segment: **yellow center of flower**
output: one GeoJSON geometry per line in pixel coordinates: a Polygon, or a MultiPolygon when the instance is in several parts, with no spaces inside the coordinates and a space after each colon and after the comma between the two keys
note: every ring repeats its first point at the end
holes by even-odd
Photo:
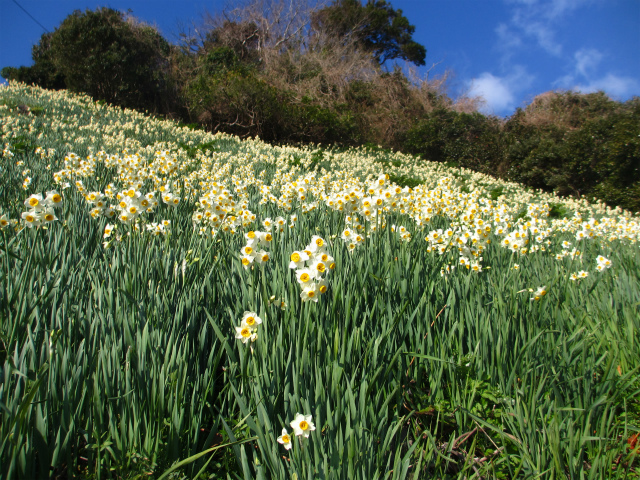
{"type": "Polygon", "coordinates": [[[319,288],[320,293],[323,294],[327,291],[327,289],[326,285],[321,285],[319,288]]]}
{"type": "MultiPolygon", "coordinates": [[[[302,431],[307,430],[309,428],[309,424],[305,421],[304,420],[300,422],[299,426],[302,431]]],[[[311,294],[310,296],[312,296],[311,294]]]]}
{"type": "Polygon", "coordinates": [[[31,215],[27,215],[25,218],[26,221],[30,223],[34,222],[36,218],[31,215]]]}
{"type": "Polygon", "coordinates": [[[255,318],[251,316],[250,316],[245,319],[245,323],[248,325],[254,325],[255,323],[255,318]]]}
{"type": "Polygon", "coordinates": [[[46,214],[45,217],[44,217],[47,222],[53,221],[54,217],[52,214],[46,214]]]}
{"type": "Polygon", "coordinates": [[[315,295],[314,291],[310,290],[307,295],[308,295],[309,298],[313,298],[315,295]]]}
{"type": "Polygon", "coordinates": [[[286,444],[289,443],[290,443],[290,436],[285,434],[286,435],[282,435],[282,442],[286,444]]]}
{"type": "Polygon", "coordinates": [[[300,261],[300,255],[297,253],[293,253],[290,258],[291,258],[292,261],[297,263],[298,262],[300,261]]]}
{"type": "Polygon", "coordinates": [[[307,282],[310,280],[310,277],[308,273],[302,273],[300,277],[301,281],[306,283],[307,282]]]}
{"type": "Polygon", "coordinates": [[[265,236],[265,240],[267,241],[271,241],[272,239],[272,235],[270,234],[266,234],[265,236]]]}
{"type": "Polygon", "coordinates": [[[269,258],[268,254],[264,254],[262,257],[262,261],[265,262],[269,260],[269,258]]]}
{"type": "Polygon", "coordinates": [[[248,255],[252,253],[253,251],[252,247],[247,246],[246,248],[245,246],[245,253],[248,255]]]}
{"type": "Polygon", "coordinates": [[[318,263],[316,269],[320,272],[324,272],[326,267],[325,266],[323,263],[318,263]]]}
{"type": "Polygon", "coordinates": [[[251,336],[251,331],[250,329],[245,327],[245,328],[242,329],[240,333],[241,333],[242,337],[247,338],[251,336]]]}
{"type": "Polygon", "coordinates": [[[242,264],[246,266],[250,264],[250,262],[248,258],[243,258],[242,260],[242,264]]]}
{"type": "Polygon", "coordinates": [[[252,239],[255,238],[255,232],[253,231],[251,231],[247,233],[247,237],[252,239]]]}
{"type": "Polygon", "coordinates": [[[332,270],[336,268],[336,264],[335,263],[331,263],[329,267],[332,270]]]}
{"type": "Polygon", "coordinates": [[[36,207],[39,203],[38,199],[36,198],[31,198],[29,201],[29,205],[32,207],[36,207]]]}
{"type": "Polygon", "coordinates": [[[316,239],[316,242],[315,242],[318,247],[322,247],[324,243],[322,239],[320,238],[316,239]]]}

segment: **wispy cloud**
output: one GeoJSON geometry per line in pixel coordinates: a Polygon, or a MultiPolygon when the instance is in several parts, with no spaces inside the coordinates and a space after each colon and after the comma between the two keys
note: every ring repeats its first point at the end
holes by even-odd
{"type": "MultiPolygon", "coordinates": [[[[511,17],[507,25],[497,27],[503,30],[497,32],[500,40],[504,40],[504,33],[508,27],[511,34],[534,40],[539,47],[552,56],[559,57],[563,54],[563,45],[557,39],[556,33],[561,22],[565,19],[567,15],[575,10],[597,0],[504,0],[511,8],[511,17]]],[[[519,46],[521,42],[508,44],[507,47],[519,46]]]]}
{"type": "Polygon", "coordinates": [[[597,68],[603,58],[603,54],[596,49],[590,48],[584,48],[575,52],[574,56],[575,62],[575,71],[587,79],[597,68]]]}
{"type": "Polygon", "coordinates": [[[601,74],[601,63],[605,56],[602,52],[593,48],[584,48],[576,51],[573,56],[572,61],[572,71],[568,74],[561,77],[554,82],[554,86],[570,90],[579,91],[583,93],[590,93],[598,91],[603,91],[612,97],[618,99],[628,97],[640,89],[640,83],[635,79],[631,77],[618,75],[612,72],[601,74]]]}

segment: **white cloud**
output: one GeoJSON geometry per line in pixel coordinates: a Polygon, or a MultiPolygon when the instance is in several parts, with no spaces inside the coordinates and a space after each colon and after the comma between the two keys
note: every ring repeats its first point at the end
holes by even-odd
{"type": "Polygon", "coordinates": [[[598,91],[603,91],[613,98],[618,99],[622,99],[627,98],[640,90],[640,84],[635,78],[620,76],[610,73],[600,79],[595,79],[584,85],[579,84],[571,87],[572,90],[579,91],[583,93],[590,93],[598,91]]]}
{"type": "Polygon", "coordinates": [[[504,78],[497,77],[488,72],[484,72],[477,78],[472,81],[469,95],[473,97],[482,97],[485,102],[484,113],[490,113],[512,109],[515,102],[515,96],[510,87],[504,78]]]}
{"type": "Polygon", "coordinates": [[[603,91],[612,97],[618,99],[628,98],[632,95],[637,94],[640,89],[640,83],[636,79],[626,76],[620,76],[610,72],[605,75],[600,76],[596,76],[600,71],[599,67],[605,55],[597,49],[589,48],[582,48],[574,53],[573,60],[573,71],[568,74],[561,77],[554,82],[554,85],[565,89],[587,93],[592,93],[598,91],[603,91]]]}
{"type": "Polygon", "coordinates": [[[469,96],[474,97],[482,97],[485,103],[482,109],[483,113],[490,114],[501,114],[510,113],[516,106],[516,96],[530,86],[533,80],[533,76],[527,73],[523,67],[516,66],[510,74],[503,76],[496,76],[489,72],[484,72],[474,79],[469,84],[469,96]]]}

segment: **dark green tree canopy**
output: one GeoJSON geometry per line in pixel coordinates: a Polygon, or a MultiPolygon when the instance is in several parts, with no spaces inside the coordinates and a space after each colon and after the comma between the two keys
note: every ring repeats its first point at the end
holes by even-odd
{"type": "Polygon", "coordinates": [[[170,47],[157,31],[151,27],[131,21],[121,12],[108,8],[101,8],[94,11],[88,10],[84,13],[77,10],[67,17],[52,35],[51,46],[53,61],[58,71],[63,74],[68,89],[85,92],[98,99],[121,105],[137,108],[148,108],[154,102],[153,98],[159,91],[162,65],[170,47]]]}
{"type": "Polygon", "coordinates": [[[166,98],[166,73],[171,46],[154,28],[141,23],[121,12],[108,8],[100,8],[94,11],[75,11],[64,19],[54,32],[44,34],[31,52],[35,64],[30,67],[5,67],[2,71],[3,77],[56,89],[64,88],[89,94],[96,100],[102,100],[125,107],[143,109],[157,112],[163,109],[166,98]]]}
{"type": "Polygon", "coordinates": [[[418,65],[425,65],[426,48],[413,40],[412,36],[415,30],[415,26],[411,25],[400,9],[393,9],[392,5],[384,0],[369,0],[364,5],[358,0],[335,0],[331,5],[312,13],[312,23],[315,28],[324,31],[333,36],[349,38],[353,38],[360,46],[372,52],[378,63],[383,64],[388,60],[400,58],[418,65]]]}

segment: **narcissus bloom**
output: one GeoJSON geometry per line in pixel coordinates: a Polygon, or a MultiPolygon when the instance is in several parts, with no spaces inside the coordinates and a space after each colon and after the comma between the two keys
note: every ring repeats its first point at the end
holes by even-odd
{"type": "Polygon", "coordinates": [[[311,432],[316,429],[312,421],[312,415],[304,415],[297,412],[294,420],[290,424],[296,436],[303,436],[306,438],[308,438],[311,432]]]}
{"type": "MultiPolygon", "coordinates": [[[[301,291],[300,296],[303,302],[310,301],[317,302],[319,297],[318,293],[319,293],[317,284],[313,282],[309,282],[308,284],[304,285],[302,292],[301,291]]],[[[325,290],[326,292],[326,285],[325,290]]]]}
{"type": "Polygon", "coordinates": [[[243,315],[241,323],[241,327],[248,327],[253,330],[254,330],[262,323],[262,319],[254,312],[245,311],[243,315]]]}
{"type": "Polygon", "coordinates": [[[533,296],[529,299],[533,301],[538,301],[544,296],[547,294],[546,286],[543,286],[539,288],[534,292],[533,291],[533,296]]]}
{"type": "Polygon", "coordinates": [[[236,331],[235,338],[240,339],[242,343],[246,343],[249,341],[254,342],[257,338],[257,333],[252,329],[247,326],[242,326],[240,327],[235,327],[236,331]]]}
{"type": "Polygon", "coordinates": [[[289,450],[292,447],[291,438],[288,433],[285,427],[282,430],[282,434],[277,439],[277,441],[283,445],[285,449],[289,450]]]}

